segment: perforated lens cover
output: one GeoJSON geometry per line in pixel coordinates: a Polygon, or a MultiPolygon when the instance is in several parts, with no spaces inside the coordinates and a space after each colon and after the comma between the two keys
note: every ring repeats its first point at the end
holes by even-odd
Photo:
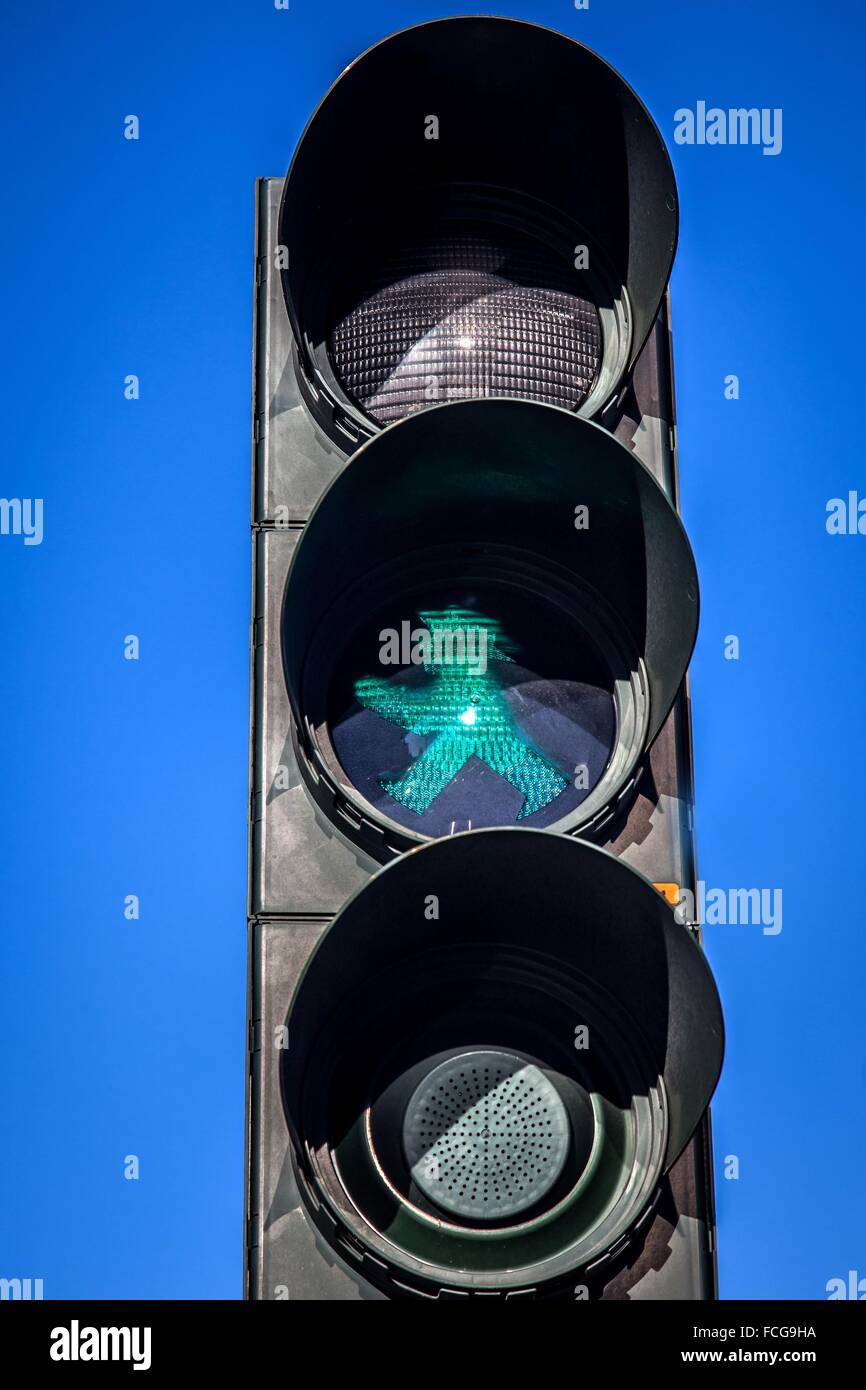
{"type": "Polygon", "coordinates": [[[474,1221],[494,1221],[530,1209],[550,1191],[565,1165],[569,1142],[569,1125],[566,1109],[553,1084],[538,1067],[503,1052],[479,1051],[452,1058],[432,1070],[420,1083],[407,1106],[403,1137],[407,1158],[417,1185],[441,1208],[474,1221]]]}
{"type": "Polygon", "coordinates": [[[541,243],[497,230],[495,234],[444,235],[395,252],[351,297],[352,303],[332,329],[329,346],[332,365],[344,391],[378,423],[386,424],[440,402],[488,396],[519,397],[577,410],[591,391],[601,361],[602,339],[598,309],[585,295],[579,274],[541,243]]]}

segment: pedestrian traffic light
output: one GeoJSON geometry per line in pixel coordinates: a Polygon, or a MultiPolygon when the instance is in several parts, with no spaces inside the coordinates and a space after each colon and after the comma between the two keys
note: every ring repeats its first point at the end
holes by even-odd
{"type": "Polygon", "coordinates": [[[681,891],[694,888],[690,725],[685,679],[699,618],[696,565],[680,520],[667,284],[679,214],[670,160],[652,118],[612,67],[573,40],[521,21],[465,17],[422,24],[382,41],[339,76],[304,131],[287,177],[258,183],[253,503],[254,582],[251,828],[248,1296],[259,1299],[547,1298],[702,1299],[715,1294],[709,1102],[723,1056],[720,1002],[693,928],[673,913],[681,891]]]}
{"type": "Polygon", "coordinates": [[[575,833],[604,828],[627,793],[682,684],[697,629],[697,577],[689,544],[673,506],[636,456],[606,430],[554,408],[516,400],[495,399],[448,404],[399,422],[365,445],[326,490],[299,539],[285,594],[283,641],[299,768],[312,795],[360,846],[381,861],[425,839],[458,830],[519,822],[575,833]]]}
{"type": "Polygon", "coordinates": [[[375,1285],[393,1295],[573,1293],[589,1272],[596,1278],[647,1220],[663,1174],[683,1149],[707,1103],[721,1064],[722,1028],[717,992],[702,953],[656,891],[642,877],[599,849],[543,832],[509,829],[448,836],[397,860],[350,900],[320,941],[294,994],[283,1066],[286,1112],[295,1146],[297,1182],[309,1216],[375,1285]]]}

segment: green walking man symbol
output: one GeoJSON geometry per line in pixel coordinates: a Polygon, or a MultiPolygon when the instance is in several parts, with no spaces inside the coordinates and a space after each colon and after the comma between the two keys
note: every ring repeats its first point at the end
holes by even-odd
{"type": "Polygon", "coordinates": [[[434,679],[422,688],[377,677],[366,677],[354,683],[357,702],[408,732],[433,738],[418,758],[397,778],[378,778],[379,784],[393,799],[420,816],[474,756],[520,791],[524,798],[516,820],[524,820],[550,804],[568,786],[567,780],[549,760],[538,752],[517,727],[506,702],[500,675],[502,664],[512,660],[503,649],[505,642],[496,622],[459,609],[420,613],[425,630],[416,632],[412,658],[434,679]]]}

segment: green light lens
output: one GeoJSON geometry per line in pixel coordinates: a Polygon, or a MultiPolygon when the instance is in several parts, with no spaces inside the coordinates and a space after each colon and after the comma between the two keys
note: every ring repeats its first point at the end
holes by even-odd
{"type": "Polygon", "coordinates": [[[566,778],[531,743],[519,729],[505,701],[500,666],[513,659],[507,654],[508,640],[494,621],[459,608],[419,614],[425,629],[417,634],[412,656],[432,679],[421,689],[378,677],[365,677],[355,682],[354,691],[358,703],[410,733],[433,738],[420,755],[397,779],[377,778],[384,791],[402,806],[422,816],[445,787],[459,774],[469,759],[475,757],[520,791],[524,798],[516,819],[523,820],[550,804],[567,788],[566,778]]]}

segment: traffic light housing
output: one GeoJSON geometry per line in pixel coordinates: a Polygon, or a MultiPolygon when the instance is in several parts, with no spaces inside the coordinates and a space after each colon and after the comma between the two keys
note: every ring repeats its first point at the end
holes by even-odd
{"type": "Polygon", "coordinates": [[[721,1066],[722,1025],[718,994],[702,952],[648,881],[604,851],[545,832],[509,829],[472,832],[438,840],[395,861],[350,900],[321,939],[296,989],[288,1018],[289,1044],[283,1055],[284,1102],[294,1143],[295,1177],[307,1213],[334,1245],[352,1253],[364,1276],[392,1295],[568,1293],[591,1271],[595,1279],[645,1224],[668,1168],[677,1160],[707,1105],[721,1066]]]}
{"type": "Polygon", "coordinates": [[[595,416],[615,398],[653,327],[673,261],[679,224],[676,186],[667,149],[645,107],[617,73],[588,49],[540,26],[507,19],[467,17],[428,22],[389,36],[349,65],[324,98],[301,137],[285,183],[279,221],[282,283],[297,351],[298,383],[309,408],[337,446],[349,452],[383,426],[439,400],[519,395],[595,416]]]}
{"type": "Polygon", "coordinates": [[[403,420],[364,446],[326,490],[299,539],[285,593],[283,633],[286,680],[293,713],[299,766],[312,795],[332,818],[343,813],[349,836],[379,860],[446,831],[521,821],[573,834],[599,833],[630,794],[642,759],[662,726],[684,677],[697,629],[698,587],[693,555],[676,512],[650,473],[624,445],[600,427],[553,408],[514,399],[453,403],[403,420]],[[464,652],[445,649],[442,661],[413,662],[405,627],[420,649],[432,621],[460,634],[464,652]],[[395,792],[401,764],[410,764],[412,782],[430,788],[420,801],[395,792]],[[428,736],[444,714],[445,727],[420,756],[406,753],[406,732],[428,736]],[[546,765],[556,779],[535,810],[531,794],[546,765]],[[392,663],[383,667],[383,633],[401,637],[392,663]]]}
{"type": "Polygon", "coordinates": [[[697,627],[697,572],[677,511],[677,465],[666,282],[676,242],[677,199],[665,146],[640,101],[602,59],[559,35],[512,20],[439,20],[385,40],[345,71],[306,128],[287,179],[259,182],[254,450],[254,598],[251,857],[248,1295],[254,1298],[554,1297],[707,1299],[715,1289],[708,1103],[721,1061],[721,1017],[714,985],[690,927],[675,919],[670,901],[694,885],[690,729],[684,679],[697,627]],[[555,1139],[534,1174],[532,1123],[513,1109],[527,1088],[555,1139]],[[376,151],[383,182],[401,177],[401,207],[387,214],[357,150],[376,151]],[[440,1180],[457,1143],[477,1185],[444,1201],[440,1180]],[[568,1225],[582,1181],[599,1201],[581,1232],[568,1225]],[[588,1177],[602,1152],[614,1219],[588,1177]],[[500,1184],[494,1221],[483,1215],[483,1176],[500,1184]]]}

